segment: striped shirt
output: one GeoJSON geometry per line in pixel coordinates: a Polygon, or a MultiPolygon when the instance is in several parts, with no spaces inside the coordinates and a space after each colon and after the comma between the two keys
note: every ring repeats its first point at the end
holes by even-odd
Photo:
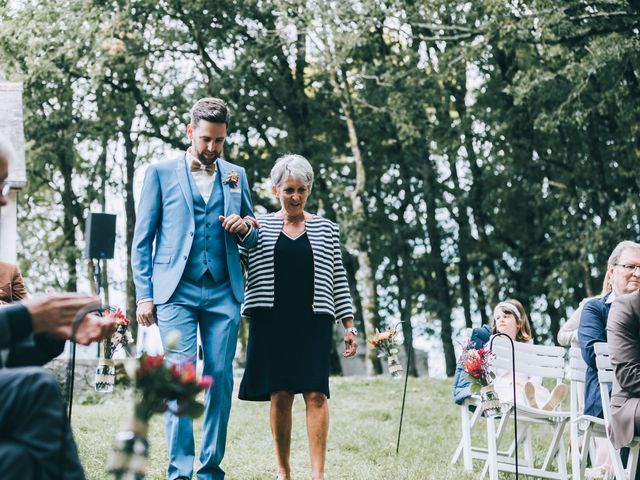
{"type": "MultiPolygon", "coordinates": [[[[342,260],[338,226],[333,222],[315,214],[305,225],[313,253],[314,271],[314,281],[313,312],[317,314],[327,314],[338,320],[353,316],[352,303],[345,269],[342,260]]],[[[245,292],[245,302],[242,309],[243,314],[250,315],[253,308],[273,308],[275,287],[274,256],[275,244],[283,228],[283,220],[272,214],[258,217],[261,225],[257,245],[250,250],[240,247],[240,252],[243,264],[248,271],[245,292]]]]}

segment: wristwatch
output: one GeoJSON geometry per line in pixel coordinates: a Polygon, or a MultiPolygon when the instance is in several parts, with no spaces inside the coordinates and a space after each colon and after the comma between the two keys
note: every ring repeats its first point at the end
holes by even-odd
{"type": "Polygon", "coordinates": [[[345,328],[344,332],[347,333],[351,333],[355,336],[359,335],[358,334],[358,332],[357,328],[352,326],[353,327],[345,328]]]}

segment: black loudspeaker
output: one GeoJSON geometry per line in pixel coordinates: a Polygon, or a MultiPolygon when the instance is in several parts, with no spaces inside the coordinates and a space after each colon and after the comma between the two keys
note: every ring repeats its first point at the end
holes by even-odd
{"type": "Polygon", "coordinates": [[[98,259],[109,259],[113,258],[114,252],[116,215],[112,214],[98,213],[91,212],[87,218],[85,234],[86,245],[85,252],[85,258],[98,259]]]}

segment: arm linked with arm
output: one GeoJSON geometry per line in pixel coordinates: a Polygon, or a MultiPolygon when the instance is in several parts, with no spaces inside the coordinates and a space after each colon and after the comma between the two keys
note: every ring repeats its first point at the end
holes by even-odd
{"type": "MultiPolygon", "coordinates": [[[[247,216],[254,217],[253,209],[249,186],[246,174],[246,170],[242,169],[240,177],[241,187],[241,203],[240,216],[243,218],[247,216]]],[[[242,237],[238,235],[239,244],[248,249],[256,246],[258,238],[258,230],[251,225],[249,225],[249,231],[242,237]]]]}

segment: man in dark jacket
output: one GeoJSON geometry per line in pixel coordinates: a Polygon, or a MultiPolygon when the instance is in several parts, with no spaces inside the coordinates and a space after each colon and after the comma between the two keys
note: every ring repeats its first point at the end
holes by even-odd
{"type": "MultiPolygon", "coordinates": [[[[91,305],[99,305],[99,297],[72,293],[46,296],[0,307],[0,469],[3,479],[10,480],[49,479],[84,480],[85,476],[78,457],[76,446],[69,427],[59,386],[52,374],[46,370],[38,367],[20,368],[1,368],[43,364],[61,352],[65,341],[71,337],[72,320],[82,308],[91,305]]],[[[111,334],[114,321],[94,316],[87,316],[76,333],[75,340],[79,343],[88,344],[111,334]]],[[[0,138],[0,207],[6,205],[8,189],[6,182],[11,151],[6,141],[0,138]]]]}

